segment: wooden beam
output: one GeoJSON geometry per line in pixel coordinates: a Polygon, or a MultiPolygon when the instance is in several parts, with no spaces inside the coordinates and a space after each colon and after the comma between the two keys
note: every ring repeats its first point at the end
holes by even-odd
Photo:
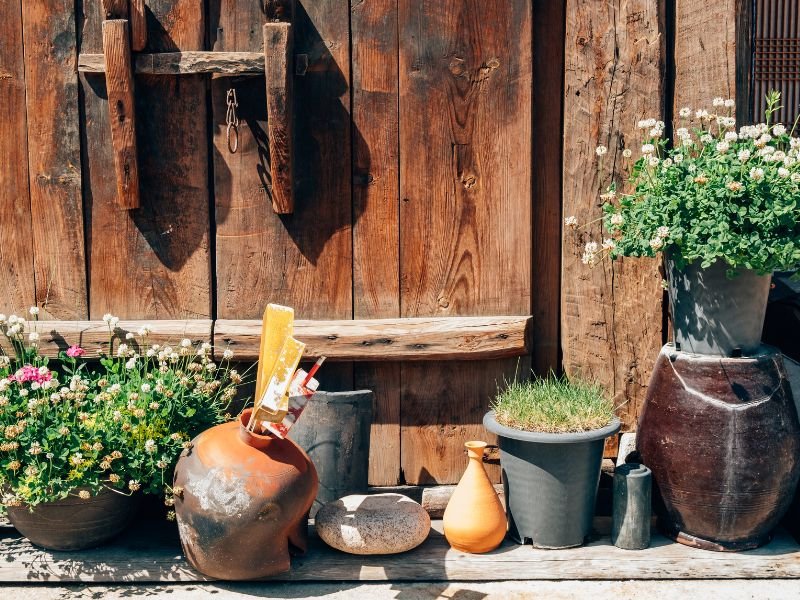
{"type": "Polygon", "coordinates": [[[147,32],[146,9],[145,0],[130,0],[129,9],[129,16],[131,28],[131,49],[137,53],[145,48],[147,40],[147,32]]]}
{"type": "MultiPolygon", "coordinates": [[[[185,51],[180,52],[146,53],[137,54],[134,58],[134,70],[135,74],[154,75],[186,75],[211,73],[229,75],[262,74],[265,69],[263,52],[223,52],[201,51],[185,51]]],[[[102,54],[85,53],[78,56],[78,71],[86,73],[105,73],[104,58],[102,54]]]]}
{"type": "Polygon", "coordinates": [[[106,81],[111,128],[111,141],[113,149],[117,188],[117,201],[121,209],[135,209],[140,207],[135,115],[134,86],[130,52],[129,23],[124,19],[114,19],[103,22],[103,44],[107,76],[106,81]]]}
{"type": "MultiPolygon", "coordinates": [[[[460,360],[498,358],[524,355],[528,352],[527,331],[531,318],[523,316],[496,316],[492,317],[461,317],[318,321],[295,321],[295,337],[307,344],[306,355],[310,359],[324,355],[334,360],[379,361],[402,360],[460,360]]],[[[215,346],[222,348],[231,347],[239,359],[250,360],[258,357],[261,320],[217,320],[214,331],[215,346]]]]}
{"type": "Polygon", "coordinates": [[[283,22],[267,22],[263,27],[269,151],[272,191],[272,204],[274,212],[278,214],[291,214],[294,210],[293,177],[293,71],[292,67],[293,49],[292,24],[283,22]]]}
{"type": "Polygon", "coordinates": [[[129,15],[129,0],[101,0],[101,5],[104,17],[104,19],[127,19],[129,15]]]}
{"type": "MultiPolygon", "coordinates": [[[[86,356],[93,357],[114,352],[121,342],[135,348],[135,342],[125,340],[127,332],[135,334],[143,325],[152,325],[152,332],[148,337],[149,343],[168,344],[179,344],[182,339],[189,338],[195,345],[204,342],[212,342],[212,320],[166,320],[148,321],[125,320],[118,323],[112,335],[106,323],[102,321],[49,321],[29,322],[28,331],[35,330],[40,334],[39,351],[42,356],[56,357],[60,351],[65,350],[72,345],[78,345],[87,351],[86,356]]],[[[0,349],[9,354],[8,340],[4,336],[0,336],[0,349]]]]}

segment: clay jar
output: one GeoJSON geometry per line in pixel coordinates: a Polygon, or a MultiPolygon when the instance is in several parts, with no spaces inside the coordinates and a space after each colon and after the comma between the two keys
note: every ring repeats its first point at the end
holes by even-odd
{"type": "Polygon", "coordinates": [[[242,412],[239,422],[229,422],[209,429],[194,439],[191,447],[183,452],[175,470],[175,507],[182,546],[189,563],[198,571],[213,578],[231,580],[257,579],[288,571],[290,567],[290,553],[301,553],[306,551],[308,513],[319,488],[316,470],[305,452],[291,440],[250,433],[245,427],[252,410],[242,412]]]}
{"type": "Polygon", "coordinates": [[[469,463],[446,508],[443,518],[444,535],[454,549],[469,553],[484,553],[496,549],[504,539],[507,529],[506,515],[498,496],[485,470],[483,463],[483,456],[487,443],[480,441],[471,441],[464,444],[468,451],[469,463]]]}

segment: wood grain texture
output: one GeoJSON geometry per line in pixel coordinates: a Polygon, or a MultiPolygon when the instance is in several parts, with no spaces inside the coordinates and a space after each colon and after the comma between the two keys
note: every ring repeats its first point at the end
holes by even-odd
{"type": "MultiPolygon", "coordinates": [[[[262,52],[225,52],[188,51],[184,52],[168,52],[136,54],[133,58],[135,74],[160,75],[219,74],[231,75],[264,73],[264,56],[262,52]]],[[[104,59],[102,54],[83,53],[79,55],[78,67],[79,72],[92,73],[105,73],[104,59]]]]}
{"type": "MultiPolygon", "coordinates": [[[[583,547],[555,551],[538,549],[505,541],[498,549],[486,554],[467,554],[451,549],[442,535],[442,521],[433,521],[429,538],[419,547],[407,553],[383,556],[361,556],[343,553],[326,546],[311,529],[308,552],[304,556],[292,558],[292,570],[269,580],[276,581],[431,581],[694,579],[763,579],[800,577],[800,546],[783,530],[779,530],[771,542],[759,550],[739,553],[722,553],[699,550],[671,542],[654,531],[650,548],[634,552],[613,547],[607,532],[610,526],[609,519],[596,519],[595,528],[602,531],[583,547]]],[[[0,581],[25,583],[112,582],[136,583],[184,581],[205,581],[204,577],[189,567],[182,554],[176,526],[160,522],[140,522],[106,546],[77,553],[51,552],[35,547],[9,527],[0,529],[0,581]]]]}
{"type": "Polygon", "coordinates": [[[278,214],[291,214],[294,209],[293,146],[293,85],[294,79],[293,32],[291,23],[277,22],[267,22],[263,27],[269,152],[270,156],[270,170],[272,177],[272,201],[273,211],[278,214]]]}
{"type": "MultiPolygon", "coordinates": [[[[109,128],[109,115],[104,77],[83,72],[80,77],[83,91],[85,138],[83,145],[84,190],[89,236],[88,240],[90,293],[90,316],[97,317],[110,311],[124,318],[166,319],[173,318],[211,318],[209,237],[210,233],[206,109],[206,83],[203,76],[191,75],[180,78],[136,77],[136,91],[141,209],[128,212],[116,208],[109,128]]],[[[203,9],[200,0],[148,0],[150,22],[158,25],[149,31],[147,49],[152,52],[202,49],[204,42],[203,9]]],[[[86,10],[81,50],[94,54],[102,48],[99,27],[100,17],[97,3],[83,3],[86,10]]]]}
{"type": "MultiPolygon", "coordinates": [[[[399,269],[399,169],[397,0],[372,0],[351,4],[352,81],[353,215],[353,258],[354,318],[391,318],[400,316],[399,269]]],[[[368,363],[354,365],[356,389],[372,389],[374,393],[373,422],[371,436],[369,481],[373,485],[396,485],[400,479],[401,368],[399,363],[368,363]]]]}
{"type": "Polygon", "coordinates": [[[137,53],[146,47],[147,37],[146,0],[129,0],[129,16],[131,40],[131,49],[137,53]]]}
{"type": "MultiPolygon", "coordinates": [[[[600,3],[589,0],[570,0],[567,4],[565,67],[563,215],[575,215],[580,223],[594,222],[602,215],[599,195],[613,178],[621,188],[625,177],[618,169],[624,142],[635,147],[638,139],[636,120],[648,117],[663,118],[664,27],[663,3],[656,0],[631,0],[600,3]],[[599,144],[609,147],[609,153],[599,166],[594,150],[599,144]]],[[[582,235],[563,235],[562,273],[561,336],[565,372],[569,375],[596,379],[609,390],[626,427],[634,426],[643,401],[652,367],[662,341],[662,292],[656,260],[623,259],[611,264],[608,260],[591,269],[580,260],[586,238],[582,235]]],[[[595,240],[603,235],[598,224],[589,231],[595,240]]]]}
{"type": "MultiPolygon", "coordinates": [[[[349,88],[349,14],[347,2],[310,1],[297,3],[294,21],[295,53],[309,55],[308,74],[295,80],[295,209],[292,215],[277,215],[272,211],[270,161],[267,130],[265,83],[260,77],[212,79],[214,150],[213,156],[217,235],[217,309],[219,318],[259,318],[266,303],[275,302],[293,307],[297,316],[308,319],[343,319],[352,317],[352,265],[349,88]],[[240,149],[235,155],[228,152],[225,133],[226,91],[233,86],[238,92],[240,122],[240,149]]],[[[209,6],[209,31],[213,51],[263,51],[262,25],[265,18],[259,3],[211,0],[209,6]]]]}
{"type": "Polygon", "coordinates": [[[43,0],[23,3],[28,124],[27,134],[32,233],[31,242],[35,256],[36,304],[42,308],[41,317],[67,319],[88,318],[80,147],[78,83],[75,67],[77,48],[74,2],[67,0],[43,0]]]}
{"type": "Polygon", "coordinates": [[[675,36],[674,55],[675,71],[674,94],[674,114],[677,115],[680,108],[690,106],[694,110],[702,108],[711,110],[714,97],[732,98],[737,101],[736,111],[746,119],[750,117],[751,105],[749,94],[750,81],[749,56],[750,17],[752,8],[750,0],[721,0],[716,3],[713,11],[704,10],[703,4],[689,0],[675,0],[675,36]]]}
{"type": "Polygon", "coordinates": [[[129,0],[100,0],[100,5],[102,9],[103,19],[127,19],[129,15],[129,0]]]}
{"type": "MultiPolygon", "coordinates": [[[[41,356],[57,357],[59,352],[65,350],[72,345],[81,346],[86,352],[87,358],[115,352],[120,343],[126,343],[130,347],[138,350],[141,339],[137,336],[133,342],[125,339],[127,333],[135,334],[143,325],[152,326],[152,332],[147,339],[148,343],[171,344],[176,347],[184,338],[188,338],[195,344],[212,341],[212,320],[199,320],[120,321],[112,333],[106,323],[102,321],[77,320],[71,321],[47,321],[29,322],[27,330],[36,331],[41,335],[38,345],[41,356]]],[[[0,347],[7,351],[12,349],[4,347],[7,341],[4,337],[0,342],[0,347]]]]}
{"type": "MultiPolygon", "coordinates": [[[[354,320],[296,320],[294,324],[294,336],[306,344],[305,357],[310,358],[324,356],[339,360],[367,360],[382,361],[405,360],[449,360],[482,359],[524,355],[528,352],[527,335],[530,323],[529,317],[439,317],[435,318],[417,318],[354,320]]],[[[262,320],[217,320],[215,326],[215,345],[222,347],[230,346],[241,360],[258,358],[262,320]]]]}
{"type": "Polygon", "coordinates": [[[22,312],[35,301],[34,254],[32,239],[28,160],[25,68],[23,60],[23,25],[21,3],[17,1],[0,3],[0,20],[3,24],[4,35],[0,36],[0,129],[0,153],[3,162],[0,168],[0,213],[2,217],[2,238],[0,242],[0,304],[3,312],[17,311],[22,312]]]}
{"type": "MultiPolygon", "coordinates": [[[[402,317],[490,314],[529,314],[531,307],[531,32],[532,8],[530,0],[514,0],[502,3],[454,0],[431,3],[399,1],[400,168],[400,272],[402,317]]],[[[514,359],[477,365],[458,364],[402,365],[402,466],[406,483],[457,483],[466,465],[462,452],[463,441],[488,438],[481,424],[490,399],[503,377],[514,377],[518,361],[514,359]]],[[[526,374],[529,360],[520,361],[520,372],[526,374]]]]}
{"type": "Polygon", "coordinates": [[[103,21],[103,42],[106,76],[106,87],[108,98],[112,150],[116,175],[117,201],[121,209],[128,210],[140,208],[137,145],[136,141],[135,94],[132,68],[129,30],[129,21],[122,19],[103,21]]]}
{"type": "Polygon", "coordinates": [[[533,54],[532,129],[534,133],[532,148],[532,279],[531,312],[533,316],[532,333],[532,370],[538,374],[545,375],[551,371],[558,372],[561,366],[559,332],[560,328],[561,248],[560,236],[561,224],[562,147],[561,143],[562,125],[565,3],[548,0],[533,0],[533,54]]]}

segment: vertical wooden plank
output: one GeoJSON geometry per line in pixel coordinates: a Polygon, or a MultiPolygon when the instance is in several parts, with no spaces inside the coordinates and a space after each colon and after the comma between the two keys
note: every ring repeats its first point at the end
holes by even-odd
{"type": "MultiPolygon", "coordinates": [[[[308,0],[297,4],[294,19],[295,54],[308,54],[309,64],[306,76],[295,78],[295,209],[292,215],[275,215],[272,210],[267,135],[265,87],[264,78],[219,78],[212,81],[214,144],[214,181],[216,198],[218,318],[258,318],[267,302],[280,302],[294,307],[297,318],[352,318],[351,158],[350,154],[348,6],[346,2],[308,0]],[[233,86],[239,99],[240,150],[230,155],[225,137],[225,92],[233,86]]],[[[264,14],[259,4],[242,0],[210,0],[210,35],[214,51],[261,51],[264,14]]]]}
{"type": "Polygon", "coordinates": [[[532,299],[532,368],[539,375],[560,371],[560,337],[561,239],[562,121],[565,3],[547,0],[533,0],[533,99],[532,128],[535,140],[532,146],[533,198],[532,299]]]}
{"type": "Polygon", "coordinates": [[[34,263],[31,224],[31,207],[28,188],[29,184],[26,115],[25,71],[23,61],[23,28],[21,4],[20,0],[0,3],[0,20],[4,25],[4,35],[0,36],[0,128],[0,154],[3,158],[3,165],[0,169],[0,233],[2,237],[0,244],[0,312],[22,311],[35,300],[34,263]]]}
{"type": "MultiPolygon", "coordinates": [[[[206,81],[203,75],[175,77],[138,76],[136,80],[137,131],[141,208],[133,211],[121,211],[116,207],[107,97],[104,77],[82,74],[85,129],[84,154],[85,196],[89,226],[90,314],[97,316],[109,311],[126,318],[207,318],[211,316],[209,236],[209,205],[206,106],[206,81]]],[[[202,0],[147,0],[153,23],[147,43],[148,51],[202,50],[204,46],[204,8],[202,0]]],[[[82,52],[99,52],[102,48],[99,25],[102,16],[97,3],[87,3],[82,52]]]]}
{"type": "MultiPolygon", "coordinates": [[[[351,2],[351,18],[353,81],[352,113],[353,177],[353,254],[354,318],[387,318],[400,316],[399,271],[399,238],[398,73],[397,0],[371,0],[367,2],[351,2]]],[[[371,485],[397,485],[400,475],[400,364],[359,363],[355,365],[355,383],[357,388],[373,389],[375,399],[371,437],[369,481],[371,485]]]]}
{"type": "Polygon", "coordinates": [[[140,207],[138,163],[136,137],[134,87],[128,21],[123,18],[103,21],[103,45],[105,61],[106,85],[109,105],[112,149],[116,174],[117,202],[121,209],[134,209],[140,207]]]}
{"type": "MultiPolygon", "coordinates": [[[[663,2],[659,0],[618,0],[602,3],[591,0],[568,0],[567,8],[565,57],[563,215],[575,215],[582,224],[594,221],[601,215],[600,193],[612,178],[621,186],[625,177],[613,168],[621,163],[623,141],[634,146],[640,138],[635,125],[640,118],[663,116],[664,26],[663,2]],[[594,150],[601,143],[609,148],[609,153],[599,167],[594,150]]],[[[612,264],[607,261],[591,269],[579,260],[586,238],[564,234],[562,259],[562,345],[565,371],[569,375],[580,375],[598,380],[612,393],[626,427],[634,426],[644,397],[651,369],[662,341],[662,293],[656,260],[624,259],[612,264]]],[[[599,224],[590,229],[594,239],[601,238],[599,224]]]]}
{"type": "MultiPolygon", "coordinates": [[[[431,3],[401,0],[399,6],[400,72],[400,231],[401,315],[529,314],[531,307],[531,1],[523,0],[492,4],[473,0],[447,0],[431,3]]],[[[505,375],[513,374],[517,360],[469,364],[404,364],[402,368],[402,468],[408,483],[456,482],[464,468],[463,442],[472,438],[488,438],[481,424],[490,397],[505,375]]]]}
{"type": "Polygon", "coordinates": [[[146,47],[147,35],[146,5],[145,0],[130,0],[129,5],[129,18],[131,30],[131,49],[136,52],[143,50],[146,47]]]}
{"type": "Polygon", "coordinates": [[[42,307],[41,318],[60,319],[82,319],[88,316],[87,304],[83,212],[81,192],[80,153],[76,34],[74,3],[66,0],[43,0],[43,2],[23,2],[28,125],[28,153],[32,225],[31,243],[35,257],[36,303],[42,307]]]}
{"type": "Polygon", "coordinates": [[[752,0],[720,0],[711,12],[700,3],[689,0],[675,0],[675,71],[674,114],[683,106],[711,109],[711,101],[716,97],[737,99],[736,113],[749,121],[752,104],[750,100],[750,45],[752,0]]]}

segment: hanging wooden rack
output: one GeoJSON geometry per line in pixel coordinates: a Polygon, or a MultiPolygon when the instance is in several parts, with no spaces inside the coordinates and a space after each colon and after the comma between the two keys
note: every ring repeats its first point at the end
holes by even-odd
{"type": "Polygon", "coordinates": [[[167,75],[215,74],[224,75],[265,75],[268,126],[267,131],[271,166],[273,211],[279,214],[291,214],[294,209],[293,178],[293,78],[295,74],[304,75],[307,56],[298,61],[302,69],[296,69],[293,47],[293,0],[268,0],[265,7],[269,21],[263,25],[264,52],[210,52],[202,51],[132,54],[145,48],[147,37],[144,0],[102,0],[105,17],[103,24],[103,54],[79,54],[78,71],[85,73],[104,73],[106,77],[117,188],[117,197],[120,208],[130,210],[140,207],[135,120],[134,74],[167,75]]]}

